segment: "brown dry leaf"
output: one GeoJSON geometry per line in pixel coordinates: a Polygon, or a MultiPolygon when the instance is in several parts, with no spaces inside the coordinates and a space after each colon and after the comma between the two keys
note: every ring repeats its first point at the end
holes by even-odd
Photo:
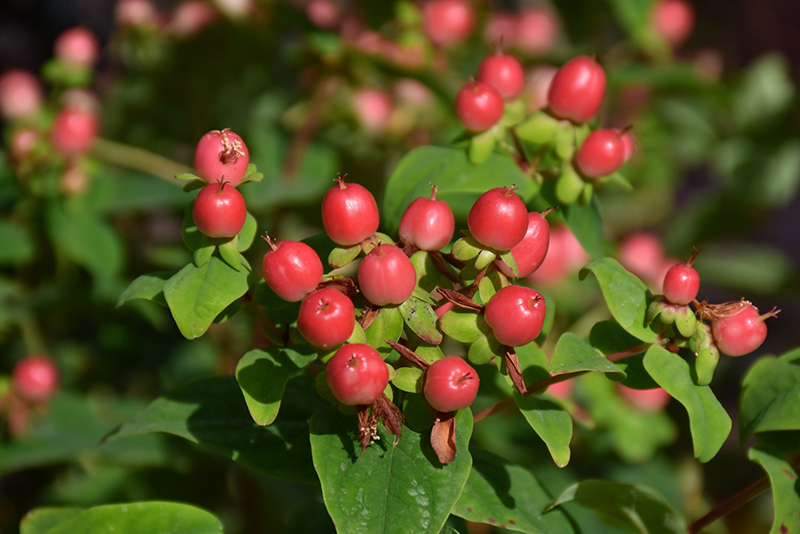
{"type": "Polygon", "coordinates": [[[441,463],[446,465],[455,458],[456,450],[455,417],[455,412],[441,413],[443,412],[437,412],[435,421],[431,431],[431,445],[438,458],[441,463]]]}

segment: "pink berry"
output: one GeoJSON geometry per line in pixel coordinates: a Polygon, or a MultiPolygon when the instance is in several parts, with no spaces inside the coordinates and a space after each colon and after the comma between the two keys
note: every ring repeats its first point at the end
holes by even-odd
{"type": "Polygon", "coordinates": [[[73,156],[87,153],[92,147],[97,137],[99,129],[98,119],[95,113],[87,110],[74,108],[64,108],[58,112],[51,127],[50,138],[55,150],[62,155],[73,156]]]}
{"type": "Polygon", "coordinates": [[[548,107],[548,95],[551,83],[558,69],[549,65],[540,65],[532,69],[526,76],[526,91],[528,95],[528,108],[532,111],[548,107]]]}
{"type": "Polygon", "coordinates": [[[353,97],[354,108],[357,116],[361,124],[369,131],[378,132],[386,129],[392,117],[394,110],[394,103],[390,94],[385,90],[377,88],[360,88],[355,93],[353,97]]]}
{"type": "Polygon", "coordinates": [[[667,300],[672,304],[684,306],[688,304],[696,298],[699,291],[700,280],[699,275],[692,265],[700,250],[696,250],[687,263],[679,263],[672,266],[665,276],[663,284],[663,293],[667,300]]]}
{"type": "Polygon", "coordinates": [[[548,387],[546,391],[557,398],[565,400],[570,398],[574,386],[573,384],[573,380],[564,380],[552,384],[548,387]]]}
{"type": "Polygon", "coordinates": [[[527,232],[528,226],[528,214],[526,206],[522,200],[514,191],[517,187],[493,188],[481,195],[470,210],[468,217],[468,225],[471,235],[481,244],[499,251],[509,250],[523,239],[527,232]]]}
{"type": "Polygon", "coordinates": [[[518,17],[516,38],[513,42],[514,46],[529,55],[540,56],[549,52],[555,45],[558,38],[559,24],[554,14],[549,9],[541,8],[530,8],[521,12],[518,17]]]}
{"type": "Polygon", "coordinates": [[[583,141],[575,157],[575,165],[578,171],[583,175],[590,178],[596,178],[614,173],[623,165],[625,156],[625,146],[621,138],[621,134],[616,131],[602,129],[591,132],[583,141]]]}
{"type": "Polygon", "coordinates": [[[4,73],[0,78],[0,116],[6,119],[13,120],[26,117],[34,113],[40,108],[43,98],[41,84],[35,75],[25,70],[15,69],[4,73]]]}
{"type": "Polygon", "coordinates": [[[325,377],[332,393],[343,405],[371,405],[380,397],[388,384],[389,376],[388,368],[378,352],[369,345],[356,343],[345,345],[338,349],[327,365],[325,371],[325,377]]]}
{"type": "Polygon", "coordinates": [[[246,174],[250,160],[248,149],[239,135],[227,129],[210,131],[201,138],[196,147],[194,158],[194,168],[196,175],[207,182],[212,183],[222,180],[235,187],[239,185],[246,174]]]}
{"type": "MultiPolygon", "coordinates": [[[[618,252],[619,261],[623,267],[641,279],[654,290],[662,285],[665,273],[661,273],[665,259],[663,246],[660,241],[654,234],[644,231],[639,231],[628,236],[622,240],[618,252]]],[[[677,262],[673,262],[666,268],[668,269],[677,262]]]]}
{"type": "Polygon", "coordinates": [[[491,297],[484,310],[484,317],[486,322],[492,330],[496,339],[502,344],[513,347],[525,345],[535,340],[541,332],[546,311],[545,299],[536,291],[525,286],[510,285],[501,289],[491,297]]]}
{"type": "Polygon", "coordinates": [[[421,197],[414,200],[405,211],[399,224],[399,235],[401,242],[414,244],[419,250],[434,251],[439,250],[446,246],[452,239],[455,227],[455,219],[451,208],[445,201],[436,199],[437,186],[433,185],[430,199],[421,197]]]}
{"type": "Polygon", "coordinates": [[[472,404],[477,394],[480,381],[477,372],[463,359],[457,356],[449,356],[435,361],[425,372],[424,379],[423,394],[426,400],[433,409],[439,412],[450,412],[468,407],[472,404]]]}
{"type": "Polygon", "coordinates": [[[64,31],[57,39],[54,46],[55,50],[55,56],[64,61],[71,64],[84,67],[92,67],[96,62],[99,55],[99,43],[96,36],[92,32],[85,28],[81,27],[76,27],[64,31]]]}
{"type": "Polygon", "coordinates": [[[463,41],[469,36],[475,26],[475,14],[471,5],[466,0],[431,0],[422,7],[422,27],[425,34],[434,44],[446,47],[450,47],[463,41]]]}
{"type": "Polygon", "coordinates": [[[217,183],[208,184],[200,190],[193,207],[193,220],[199,231],[207,236],[215,238],[228,238],[237,235],[244,225],[247,213],[244,199],[237,189],[229,184],[221,181],[217,183]]]}
{"type": "Polygon", "coordinates": [[[413,265],[408,257],[401,249],[394,245],[388,244],[378,244],[363,259],[358,270],[358,278],[359,288],[366,299],[374,305],[381,306],[403,303],[410,297],[416,285],[416,273],[413,265]]]}
{"type": "Polygon", "coordinates": [[[334,180],[339,183],[328,190],[322,200],[322,221],[326,232],[333,242],[345,246],[352,246],[360,243],[375,234],[379,225],[379,212],[377,204],[372,194],[364,187],[355,183],[346,183],[343,176],[334,180]]]}
{"type": "Polygon", "coordinates": [[[14,391],[21,397],[31,402],[44,402],[54,394],[59,385],[59,371],[54,361],[46,355],[26,356],[15,365],[12,376],[14,391]]]}
{"type": "Polygon", "coordinates": [[[497,46],[506,46],[516,41],[518,30],[518,20],[516,16],[509,13],[491,13],[484,31],[484,38],[490,45],[497,46]]]}
{"type": "Polygon", "coordinates": [[[165,27],[165,31],[169,34],[176,35],[180,37],[187,37],[198,33],[215,22],[219,17],[219,12],[208,2],[204,0],[184,0],[176,5],[168,22],[165,27]]]}
{"type": "Polygon", "coordinates": [[[579,56],[570,60],[560,68],[552,80],[548,96],[550,110],[559,118],[571,120],[576,123],[585,123],[596,114],[602,103],[606,88],[606,76],[603,69],[596,60],[587,56],[579,56]]]}
{"type": "Polygon", "coordinates": [[[526,233],[521,242],[509,249],[517,264],[519,276],[514,276],[510,268],[502,261],[496,259],[495,264],[504,275],[510,278],[523,278],[531,274],[538,269],[546,257],[550,241],[550,235],[549,224],[542,214],[532,211],[528,216],[528,225],[526,233]]]}
{"type": "Polygon", "coordinates": [[[89,178],[82,168],[78,165],[74,163],[68,165],[66,169],[59,179],[59,188],[66,196],[74,196],[79,195],[86,191],[89,185],[89,178]]]}
{"type": "Polygon", "coordinates": [[[116,24],[121,27],[154,26],[157,24],[157,12],[152,0],[119,0],[116,5],[114,12],[114,16],[116,24]]]}
{"type": "Polygon", "coordinates": [[[336,28],[341,21],[342,17],[342,8],[338,3],[333,0],[310,0],[305,8],[307,15],[313,24],[324,29],[331,29],[336,28]]]}
{"type": "Polygon", "coordinates": [[[11,140],[10,151],[13,161],[18,164],[25,160],[36,144],[42,137],[41,133],[37,130],[32,128],[25,128],[14,133],[14,134],[11,140]]]}
{"type": "Polygon", "coordinates": [[[615,128],[611,130],[618,133],[623,144],[624,152],[623,163],[628,161],[635,154],[637,147],[635,139],[632,132],[628,129],[615,128]]]}
{"type": "Polygon", "coordinates": [[[275,243],[268,236],[264,237],[271,246],[263,258],[263,274],[266,283],[276,294],[284,300],[291,302],[296,302],[301,300],[316,289],[324,272],[320,258],[311,247],[302,242],[285,240],[275,243]]]}
{"type": "Polygon", "coordinates": [[[543,262],[532,274],[526,277],[527,282],[538,285],[554,285],[562,280],[575,269],[582,266],[587,262],[589,257],[578,240],[567,226],[559,226],[551,229],[548,249],[543,262]]]}
{"type": "Polygon", "coordinates": [[[617,389],[621,396],[632,406],[644,412],[655,412],[663,410],[671,400],[671,396],[663,388],[641,389],[630,388],[621,384],[617,384],[617,389]]]}
{"type": "Polygon", "coordinates": [[[681,45],[690,35],[694,26],[694,11],[691,5],[684,0],[657,0],[653,5],[651,13],[651,21],[656,33],[662,37],[667,43],[674,47],[681,45]]]}
{"type": "Polygon", "coordinates": [[[487,57],[481,64],[478,71],[477,79],[484,82],[494,87],[500,94],[503,99],[507,101],[513,100],[519,95],[523,88],[524,82],[524,73],[521,65],[517,59],[510,55],[496,54],[487,57]]]}
{"type": "Polygon", "coordinates": [[[776,310],[760,316],[758,309],[747,301],[742,301],[741,310],[735,314],[720,318],[712,321],[712,334],[716,345],[720,352],[734,357],[748,354],[759,348],[766,338],[767,333],[766,318],[776,316],[776,310]]]}
{"type": "Polygon", "coordinates": [[[349,297],[332,287],[326,287],[311,293],[302,300],[297,320],[297,326],[298,330],[308,343],[318,348],[329,349],[343,343],[352,335],[355,324],[355,308],[349,297]]]}
{"type": "Polygon", "coordinates": [[[455,105],[457,115],[466,129],[475,132],[485,131],[495,125],[502,117],[504,110],[504,104],[502,96],[493,86],[481,81],[472,81],[463,87],[457,95],[455,105]]]}

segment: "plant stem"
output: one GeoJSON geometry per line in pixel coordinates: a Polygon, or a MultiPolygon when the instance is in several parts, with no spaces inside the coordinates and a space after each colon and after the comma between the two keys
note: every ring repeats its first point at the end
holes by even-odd
{"type": "Polygon", "coordinates": [[[768,477],[764,476],[718,505],[711,510],[707,514],[688,526],[687,531],[688,534],[694,534],[700,531],[715,521],[732,512],[751,501],[770,487],[770,483],[768,477]]]}
{"type": "Polygon", "coordinates": [[[26,350],[28,354],[49,354],[40,328],[39,327],[37,322],[31,316],[27,315],[20,321],[19,325],[26,350]]]}
{"type": "Polygon", "coordinates": [[[141,171],[177,185],[182,183],[174,177],[179,173],[191,172],[192,168],[144,149],[106,139],[96,139],[92,152],[95,157],[107,163],[141,171]]]}

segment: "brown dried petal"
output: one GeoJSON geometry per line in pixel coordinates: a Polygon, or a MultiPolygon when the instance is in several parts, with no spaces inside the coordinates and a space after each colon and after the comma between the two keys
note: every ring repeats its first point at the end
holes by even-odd
{"type": "Polygon", "coordinates": [[[454,460],[456,452],[455,412],[451,412],[445,413],[441,412],[437,412],[435,421],[431,431],[431,445],[441,464],[447,464],[454,460]]]}
{"type": "Polygon", "coordinates": [[[443,297],[457,306],[481,313],[485,307],[477,303],[470,298],[462,294],[457,291],[445,288],[438,288],[437,290],[443,297]]]}

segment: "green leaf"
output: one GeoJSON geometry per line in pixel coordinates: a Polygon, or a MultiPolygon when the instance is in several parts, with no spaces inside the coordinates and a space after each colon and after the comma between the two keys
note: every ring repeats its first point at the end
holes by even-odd
{"type": "Polygon", "coordinates": [[[407,300],[398,306],[399,310],[406,325],[425,342],[432,344],[439,344],[442,340],[442,333],[437,329],[438,318],[433,308],[428,303],[416,298],[412,297],[407,300]]]}
{"type": "Polygon", "coordinates": [[[521,412],[533,429],[545,443],[556,465],[563,467],[568,464],[570,457],[570,451],[569,446],[573,431],[572,418],[560,405],[541,397],[533,396],[522,396],[515,391],[514,398],[521,412]]]}
{"type": "Polygon", "coordinates": [[[437,199],[446,201],[452,208],[457,220],[465,221],[468,213],[477,198],[490,188],[517,185],[517,193],[527,203],[538,193],[538,185],[518,167],[512,159],[500,154],[491,154],[483,165],[475,165],[470,162],[464,150],[430,146],[422,146],[414,149],[403,157],[388,180],[381,210],[382,222],[390,233],[396,233],[400,219],[407,206],[418,197],[430,197],[430,183],[438,183],[437,199]]]}
{"type": "Polygon", "coordinates": [[[107,436],[106,442],[152,432],[162,432],[179,436],[212,451],[232,459],[246,467],[264,475],[287,480],[302,481],[314,480],[308,441],[308,417],[323,401],[311,392],[313,388],[310,377],[303,375],[290,381],[284,394],[285,402],[279,418],[271,426],[259,426],[253,421],[235,378],[231,376],[202,379],[191,383],[155,400],[146,408],[107,436]]]}
{"type": "Polygon", "coordinates": [[[800,532],[800,494],[797,488],[797,481],[800,474],[794,466],[768,448],[763,446],[752,447],[748,452],[748,458],[758,463],[766,471],[771,483],[774,509],[774,522],[769,534],[784,534],[794,532],[800,532]]]}
{"type": "Polygon", "coordinates": [[[488,130],[472,137],[470,140],[468,151],[470,161],[475,165],[479,165],[485,162],[492,153],[496,144],[496,128],[493,127],[488,130]]]}
{"type": "Polygon", "coordinates": [[[502,458],[491,453],[473,447],[471,450],[474,463],[465,487],[452,513],[469,521],[491,524],[497,527],[532,534],[566,534],[576,532],[568,517],[560,510],[545,511],[553,499],[533,474],[524,468],[512,464],[502,458]]]}
{"type": "Polygon", "coordinates": [[[165,271],[142,275],[132,281],[119,297],[116,303],[117,308],[121,306],[130,300],[137,299],[149,300],[166,307],[167,304],[163,294],[163,287],[165,283],[174,273],[165,271]]]}
{"type": "Polygon", "coordinates": [[[403,333],[403,327],[404,323],[402,314],[397,307],[382,307],[373,321],[365,331],[367,338],[369,344],[379,352],[384,359],[392,352],[391,347],[385,341],[389,340],[397,342],[403,333]]]}
{"type": "Polygon", "coordinates": [[[83,509],[70,507],[40,507],[29,511],[25,516],[20,524],[20,534],[45,534],[57,526],[68,521],[83,512],[83,509]]]}
{"type": "Polygon", "coordinates": [[[468,409],[459,410],[455,418],[457,452],[453,461],[446,465],[440,465],[430,445],[430,431],[420,434],[404,427],[402,436],[394,446],[395,437],[382,427],[378,428],[380,439],[368,446],[363,456],[358,442],[356,417],[344,415],[334,406],[316,412],[311,420],[311,445],[314,463],[322,488],[323,498],[329,513],[339,532],[351,534],[373,534],[403,532],[436,534],[440,531],[463,489],[469,475],[472,462],[468,446],[472,431],[472,412],[468,409]]]}
{"type": "Polygon", "coordinates": [[[272,424],[277,417],[286,385],[290,377],[298,373],[315,360],[317,356],[316,351],[308,345],[301,345],[286,348],[272,347],[266,350],[253,349],[241,357],[237,365],[235,375],[245,399],[250,413],[254,421],[261,426],[272,424]]]}
{"type": "Polygon", "coordinates": [[[670,352],[658,345],[652,345],[644,356],[644,366],[656,382],[685,407],[688,412],[695,456],[700,462],[707,462],[715,456],[731,431],[732,421],[712,391],[709,386],[700,386],[695,384],[688,363],[678,355],[670,352]]]}
{"type": "Polygon", "coordinates": [[[641,280],[622,267],[614,258],[603,258],[589,264],[581,270],[580,275],[581,279],[585,279],[590,272],[596,276],[605,300],[614,319],[630,334],[645,342],[654,342],[657,335],[649,326],[646,321],[646,313],[651,298],[645,285],[641,280]]]}
{"type": "Polygon", "coordinates": [[[772,357],[761,357],[744,377],[741,396],[740,431],[740,438],[743,443],[752,435],[760,432],[775,431],[800,430],[800,349],[796,349],[778,358],[772,357]]]}
{"type": "Polygon", "coordinates": [[[204,265],[209,261],[213,254],[217,249],[217,245],[213,241],[209,240],[206,244],[198,248],[194,249],[192,256],[192,260],[195,266],[200,267],[204,265]]]}
{"type": "Polygon", "coordinates": [[[459,342],[469,344],[473,343],[485,333],[491,331],[483,319],[482,314],[458,308],[454,309],[443,314],[440,320],[440,325],[442,330],[445,334],[459,342]]]}
{"type": "MultiPolygon", "coordinates": [[[[167,532],[171,534],[223,534],[223,527],[220,521],[210,513],[197,507],[171,502],[140,502],[125,504],[99,506],[80,511],[68,519],[66,512],[59,518],[65,520],[49,530],[39,530],[34,522],[28,526],[29,520],[37,521],[37,513],[23,521],[22,534],[62,534],[112,532],[116,534],[133,534],[167,532]]],[[[48,513],[47,521],[53,520],[54,516],[48,513]]]]}
{"type": "Polygon", "coordinates": [[[258,225],[254,216],[249,212],[247,212],[245,223],[238,235],[237,247],[239,252],[243,252],[249,249],[255,239],[258,229],[258,225]]]}
{"type": "Polygon", "coordinates": [[[564,208],[565,220],[568,226],[580,243],[586,252],[594,259],[601,259],[604,255],[604,251],[602,231],[603,227],[599,201],[595,198],[589,203],[584,205],[578,203],[569,205],[564,208]]]}
{"type": "Polygon", "coordinates": [[[610,0],[610,4],[615,17],[632,42],[649,55],[662,58],[669,57],[670,50],[666,42],[653,31],[650,20],[653,2],[649,0],[610,0]]]}
{"type": "Polygon", "coordinates": [[[12,264],[25,263],[31,260],[35,255],[36,251],[34,242],[26,229],[9,221],[0,221],[0,264],[12,264]]]}
{"type": "Polygon", "coordinates": [[[668,503],[664,496],[650,487],[602,480],[584,480],[566,488],[552,505],[557,506],[569,502],[575,502],[593,511],[608,525],[636,534],[686,534],[687,526],[682,518],[668,503]]]}
{"type": "Polygon", "coordinates": [[[327,258],[328,265],[333,268],[336,269],[343,267],[357,258],[361,251],[360,245],[353,245],[355,246],[347,247],[337,246],[332,249],[327,258]]]}
{"type": "Polygon", "coordinates": [[[223,240],[219,240],[217,249],[218,249],[220,258],[232,268],[237,271],[240,271],[244,268],[249,270],[246,259],[242,256],[238,249],[238,239],[235,235],[233,238],[223,240]]]}
{"type": "Polygon", "coordinates": [[[179,329],[186,339],[194,339],[204,334],[213,321],[226,307],[246,293],[248,289],[246,269],[234,270],[228,264],[213,255],[208,262],[199,268],[190,263],[164,283],[164,296],[179,329]]]}
{"type": "Polygon", "coordinates": [[[740,126],[745,127],[756,125],[767,121],[782,112],[792,101],[795,92],[787,59],[778,54],[770,54],[762,57],[750,65],[741,84],[733,95],[733,116],[740,126]]]}
{"type": "Polygon", "coordinates": [[[480,335],[470,346],[468,350],[468,359],[475,365],[483,365],[489,363],[495,358],[502,358],[504,355],[504,350],[497,340],[493,336],[485,335],[480,335]]]}
{"type": "Polygon", "coordinates": [[[399,389],[411,393],[421,393],[421,378],[423,373],[422,369],[411,367],[401,367],[396,370],[395,377],[391,380],[393,385],[399,389]]]}
{"type": "Polygon", "coordinates": [[[455,258],[461,261],[466,262],[470,261],[482,252],[483,248],[472,236],[468,235],[458,239],[453,244],[452,249],[452,253],[455,258]]]}
{"type": "Polygon", "coordinates": [[[579,371],[593,371],[607,373],[620,373],[624,376],[622,370],[599,353],[599,351],[572,333],[566,332],[559,339],[549,365],[549,371],[553,374],[561,374],[579,371]]]}
{"type": "MultiPolygon", "coordinates": [[[[775,293],[796,277],[793,262],[784,251],[762,243],[745,244],[741,243],[727,243],[723,245],[714,245],[704,246],[702,257],[703,280],[725,287],[739,290],[745,294],[752,293],[775,293]]],[[[796,154],[800,154],[800,146],[798,148],[796,154]]],[[[782,198],[788,198],[787,194],[782,198]]]]}

